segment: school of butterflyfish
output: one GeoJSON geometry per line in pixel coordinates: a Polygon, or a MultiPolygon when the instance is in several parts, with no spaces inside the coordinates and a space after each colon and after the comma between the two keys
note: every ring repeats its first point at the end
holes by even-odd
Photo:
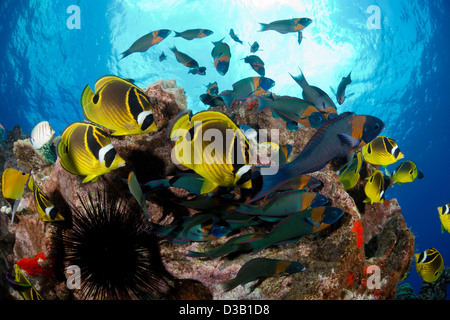
{"type": "MultiPolygon", "coordinates": [[[[305,236],[314,236],[339,220],[345,214],[342,209],[328,205],[328,198],[317,192],[324,184],[309,174],[320,170],[335,159],[345,159],[345,164],[336,172],[345,190],[350,190],[363,183],[367,204],[384,204],[386,189],[393,185],[413,182],[416,178],[423,179],[423,174],[413,161],[402,161],[391,174],[386,167],[405,158],[394,138],[379,135],[386,126],[381,119],[368,115],[360,115],[350,112],[338,113],[335,103],[323,90],[308,83],[302,71],[292,78],[302,89],[302,97],[278,96],[270,91],[276,83],[265,75],[264,62],[255,54],[260,48],[256,40],[250,47],[250,54],[241,63],[248,63],[258,75],[238,80],[230,90],[219,92],[217,82],[206,84],[206,93],[199,98],[210,109],[193,114],[190,110],[181,111],[171,121],[167,131],[167,139],[174,141],[174,161],[189,169],[173,176],[140,184],[134,172],[128,174],[128,184],[130,192],[140,204],[147,217],[152,216],[146,205],[146,195],[168,187],[183,188],[196,197],[178,204],[199,211],[167,226],[148,221],[147,230],[177,244],[185,244],[195,241],[207,241],[255,226],[270,226],[270,232],[251,232],[232,237],[227,241],[211,250],[199,252],[189,251],[188,256],[205,259],[215,259],[238,252],[255,253],[270,247],[294,242],[305,236]],[[262,174],[265,167],[255,165],[251,158],[251,144],[258,143],[256,130],[246,125],[239,126],[227,115],[213,108],[225,105],[229,110],[237,101],[253,100],[258,106],[253,113],[268,109],[281,126],[291,131],[297,131],[302,127],[315,128],[316,132],[299,154],[292,154],[292,146],[269,143],[278,153],[276,171],[271,174],[262,174]],[[256,179],[262,179],[262,186],[246,203],[229,191],[236,189],[253,191],[256,179]],[[362,176],[361,169],[369,163],[374,169],[372,173],[362,176]],[[204,137],[207,132],[216,132],[214,143],[204,137]],[[256,205],[255,201],[263,198],[267,200],[264,206],[256,205]]],[[[82,183],[94,182],[101,176],[126,165],[111,143],[111,136],[152,134],[158,130],[154,117],[150,98],[131,80],[108,74],[98,79],[93,90],[87,85],[81,93],[81,106],[86,121],[72,123],[65,128],[57,148],[59,162],[66,171],[82,177],[82,183]]],[[[39,217],[47,223],[64,219],[30,174],[8,167],[2,174],[2,193],[13,204],[11,224],[26,185],[32,193],[39,217]]],[[[235,277],[222,283],[225,291],[259,279],[253,289],[268,277],[292,274],[306,270],[300,262],[263,258],[255,258],[244,264],[235,277]]],[[[444,266],[443,258],[435,248],[429,248],[415,257],[417,271],[424,281],[432,282],[439,278],[444,266]]],[[[273,30],[282,34],[297,33],[299,45],[303,37],[302,30],[313,22],[308,18],[275,21],[261,26],[261,31],[273,30]]],[[[211,54],[217,74],[224,76],[232,63],[230,46],[222,39],[213,43],[211,54]]],[[[124,58],[136,52],[143,52],[167,38],[172,30],[161,29],[147,34],[137,40],[122,54],[124,58]]],[[[8,280],[12,287],[21,291],[25,299],[42,299],[16,265],[16,278],[8,280]]],[[[55,132],[44,120],[36,126],[31,135],[31,142],[36,149],[48,142],[55,132]]],[[[189,73],[203,75],[207,71],[194,59],[174,46],[172,50],[177,61],[189,68],[189,73]]],[[[175,36],[189,41],[210,36],[214,32],[206,29],[191,29],[181,32],[175,32],[175,36]]],[[[351,72],[339,83],[336,92],[332,89],[340,106],[347,96],[345,90],[351,82],[351,72]]],[[[450,203],[438,208],[442,229],[450,232],[450,203]]],[[[232,28],[229,35],[237,44],[244,45],[232,28]]],[[[168,60],[162,51],[158,61],[168,60]]]]}

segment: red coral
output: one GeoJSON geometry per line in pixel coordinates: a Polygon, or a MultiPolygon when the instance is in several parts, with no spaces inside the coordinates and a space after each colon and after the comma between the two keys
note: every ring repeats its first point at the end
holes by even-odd
{"type": "Polygon", "coordinates": [[[45,261],[48,258],[41,252],[40,252],[33,258],[24,258],[18,261],[17,260],[17,264],[21,269],[26,271],[28,275],[33,276],[37,274],[41,274],[49,276],[51,275],[52,269],[51,267],[45,268],[44,268],[39,264],[38,260],[40,259],[45,261]]]}
{"type": "Polygon", "coordinates": [[[350,272],[349,272],[347,277],[347,281],[346,285],[347,287],[353,285],[354,281],[354,273],[350,272]]]}
{"type": "Polygon", "coordinates": [[[363,230],[362,223],[359,221],[354,221],[354,227],[350,230],[356,234],[357,246],[357,248],[360,248],[363,244],[363,230]]]}

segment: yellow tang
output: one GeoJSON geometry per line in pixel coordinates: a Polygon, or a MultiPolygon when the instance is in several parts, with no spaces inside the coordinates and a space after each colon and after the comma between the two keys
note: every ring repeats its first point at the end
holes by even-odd
{"type": "Polygon", "coordinates": [[[439,251],[438,252],[435,248],[431,248],[426,250],[419,254],[415,254],[416,271],[422,278],[426,282],[430,283],[436,281],[441,275],[444,268],[444,261],[442,256],[439,251]]]}
{"type": "Polygon", "coordinates": [[[60,142],[58,146],[58,152],[60,159],[61,166],[70,173],[78,175],[86,176],[82,182],[85,183],[89,181],[96,181],[99,176],[109,172],[125,165],[125,161],[119,156],[114,148],[108,135],[105,131],[98,127],[90,124],[76,122],[70,125],[63,131],[60,142]]]}
{"type": "Polygon", "coordinates": [[[28,188],[33,192],[33,196],[35,203],[36,208],[38,212],[40,219],[45,222],[60,221],[64,219],[58,211],[54,206],[49,198],[39,187],[34,180],[33,176],[31,176],[28,182],[28,188]]]}
{"type": "Polygon", "coordinates": [[[346,190],[353,189],[351,188],[355,187],[358,182],[360,178],[360,172],[362,165],[362,159],[361,152],[358,152],[356,157],[351,160],[345,168],[339,175],[339,181],[342,183],[346,190]]]}
{"type": "Polygon", "coordinates": [[[2,189],[3,197],[7,199],[17,200],[21,199],[23,194],[25,185],[29,176],[29,174],[24,173],[18,170],[12,168],[8,168],[3,171],[2,177],[2,189]]]}
{"type": "Polygon", "coordinates": [[[384,177],[381,171],[377,170],[369,177],[365,179],[369,181],[367,181],[364,189],[367,197],[364,201],[365,202],[370,202],[371,204],[376,203],[381,203],[383,202],[384,192],[384,177]]]}
{"type": "Polygon", "coordinates": [[[212,111],[202,111],[191,117],[189,112],[182,112],[175,117],[172,121],[169,130],[169,137],[176,142],[172,154],[173,158],[179,163],[193,170],[205,179],[201,189],[201,194],[207,193],[215,191],[219,187],[230,187],[251,188],[251,170],[248,140],[244,134],[228,116],[220,112],[212,111]]]}
{"type": "Polygon", "coordinates": [[[423,173],[419,170],[414,162],[410,161],[403,161],[397,168],[393,173],[392,176],[391,180],[393,184],[396,183],[400,185],[402,184],[400,183],[406,183],[413,182],[416,178],[423,179],[424,177],[423,173]]]}
{"type": "Polygon", "coordinates": [[[441,223],[441,230],[443,234],[446,229],[450,234],[450,204],[446,204],[446,205],[442,207],[438,207],[439,216],[441,223]]]}
{"type": "Polygon", "coordinates": [[[84,88],[81,98],[81,102],[85,118],[90,121],[113,131],[112,135],[132,135],[149,133],[158,129],[153,117],[151,102],[148,97],[141,89],[130,82],[116,76],[103,76],[95,83],[95,95],[88,85],[84,88]]]}
{"type": "Polygon", "coordinates": [[[400,159],[404,158],[404,156],[400,150],[396,142],[392,139],[388,137],[378,136],[367,145],[363,146],[362,150],[363,156],[365,161],[375,165],[381,165],[386,166],[394,163],[400,159]]]}
{"type": "Polygon", "coordinates": [[[20,292],[24,299],[27,300],[44,300],[42,297],[30,282],[25,276],[16,263],[15,266],[15,280],[9,279],[8,275],[9,273],[6,274],[6,278],[10,286],[14,289],[20,292]]]}

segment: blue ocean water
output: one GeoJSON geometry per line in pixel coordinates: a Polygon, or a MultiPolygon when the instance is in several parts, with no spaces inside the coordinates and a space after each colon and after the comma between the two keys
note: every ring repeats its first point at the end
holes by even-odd
{"type": "MultiPolygon", "coordinates": [[[[48,120],[58,136],[69,123],[83,120],[80,102],[81,91],[88,84],[92,86],[101,75],[110,74],[135,79],[138,86],[143,87],[159,79],[175,79],[178,85],[184,88],[188,97],[188,107],[196,112],[207,108],[198,98],[205,92],[207,83],[218,81],[219,91],[231,89],[233,83],[245,77],[258,75],[240,59],[250,54],[249,44],[257,40],[262,50],[257,53],[265,63],[266,75],[276,81],[273,91],[279,95],[301,96],[301,90],[288,73],[298,74],[298,68],[302,69],[308,81],[332,95],[330,87],[336,88],[341,78],[351,71],[353,82],[346,91],[355,94],[338,107],[338,112],[348,111],[380,117],[387,125],[383,134],[396,140],[406,159],[414,161],[425,174],[425,179],[387,189],[386,198],[398,198],[407,223],[416,236],[416,253],[435,246],[442,254],[445,261],[450,261],[449,233],[442,234],[436,207],[449,203],[448,184],[450,173],[447,166],[449,136],[447,128],[450,111],[444,100],[449,88],[449,70],[448,41],[450,37],[449,6],[442,0],[259,0],[216,0],[212,1],[178,0],[153,1],[143,0],[112,0],[108,1],[66,0],[51,1],[31,0],[4,0],[0,5],[1,70],[0,75],[1,123],[8,131],[18,123],[27,134],[39,121],[48,120]],[[194,28],[213,29],[214,34],[206,38],[189,41],[171,36],[144,53],[135,53],[120,61],[120,56],[136,39],[151,31],[162,29],[181,31],[194,28]],[[299,46],[296,34],[280,34],[272,31],[259,33],[259,23],[298,17],[309,17],[315,21],[303,31],[304,40],[299,46]],[[230,45],[232,56],[229,72],[223,77],[216,72],[211,56],[212,42],[222,39],[230,45]],[[194,58],[207,69],[205,76],[188,74],[188,69],[176,61],[170,49],[173,45],[194,58]],[[68,28],[67,21],[74,12],[66,10],[72,5],[80,7],[80,29],[68,28]],[[376,12],[368,8],[379,9],[379,27],[370,28],[368,23],[376,12]],[[231,27],[244,43],[236,43],[228,36],[231,27]],[[169,57],[161,63],[158,58],[162,51],[169,57]]],[[[416,274],[414,263],[408,280],[418,295],[422,279],[416,274]]]]}

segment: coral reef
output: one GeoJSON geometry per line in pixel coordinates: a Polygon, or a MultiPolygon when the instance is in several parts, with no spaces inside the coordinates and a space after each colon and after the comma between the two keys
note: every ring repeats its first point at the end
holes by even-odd
{"type": "MultiPolygon", "coordinates": [[[[230,237],[217,238],[207,242],[194,242],[184,245],[174,244],[161,238],[159,245],[161,260],[170,277],[166,279],[171,289],[161,298],[170,299],[394,299],[398,285],[410,268],[414,253],[414,237],[406,225],[396,198],[384,203],[371,205],[364,202],[362,182],[348,193],[338,179],[335,166],[331,162],[323,169],[310,175],[321,180],[325,186],[319,191],[330,199],[330,205],[343,209],[346,213],[338,222],[314,237],[306,236],[296,242],[268,248],[254,255],[244,254],[212,260],[204,260],[186,256],[187,252],[209,250],[227,241],[230,237]],[[265,281],[253,292],[249,292],[250,283],[225,293],[217,283],[233,278],[241,266],[250,260],[259,257],[297,261],[306,266],[306,271],[286,277],[270,278],[265,281]]],[[[186,170],[181,166],[173,164],[171,158],[173,143],[166,136],[167,125],[178,111],[186,109],[186,99],[183,88],[178,88],[174,81],[158,81],[144,90],[154,104],[153,113],[159,129],[155,133],[136,136],[112,137],[112,142],[117,151],[126,162],[126,166],[102,176],[94,183],[81,184],[82,177],[70,174],[61,167],[58,160],[53,164],[41,159],[23,142],[16,143],[14,153],[19,160],[4,166],[19,166],[25,170],[32,170],[36,182],[65,217],[70,217],[70,206],[81,207],[78,194],[95,194],[104,190],[129,195],[126,179],[129,171],[133,169],[141,183],[165,177],[175,170],[186,170]]],[[[43,223],[36,214],[30,191],[24,194],[24,208],[16,224],[9,226],[7,215],[0,216],[0,273],[13,270],[14,262],[24,258],[32,258],[41,252],[48,258],[54,258],[55,264],[52,278],[43,275],[29,276],[30,281],[46,299],[75,299],[80,298],[66,287],[66,277],[51,235],[57,231],[59,224],[43,223]]],[[[293,145],[293,153],[299,153],[316,130],[311,128],[302,128],[297,132],[290,131],[280,126],[279,120],[273,118],[269,109],[256,113],[254,103],[250,100],[237,103],[229,110],[224,107],[212,108],[228,114],[238,125],[246,124],[256,129],[267,128],[269,140],[272,136],[270,129],[278,129],[280,145],[287,143],[293,145]]],[[[171,199],[190,199],[186,190],[172,187],[147,195],[147,205],[153,222],[168,224],[178,217],[198,212],[176,205],[171,199]]],[[[236,190],[241,200],[249,199],[253,190],[236,190]]],[[[374,169],[368,166],[365,170],[366,175],[374,169]]],[[[242,230],[232,235],[244,234],[249,230],[242,230]]],[[[8,294],[18,297],[10,288],[8,294]]],[[[264,198],[256,203],[265,204],[264,198]]]]}

